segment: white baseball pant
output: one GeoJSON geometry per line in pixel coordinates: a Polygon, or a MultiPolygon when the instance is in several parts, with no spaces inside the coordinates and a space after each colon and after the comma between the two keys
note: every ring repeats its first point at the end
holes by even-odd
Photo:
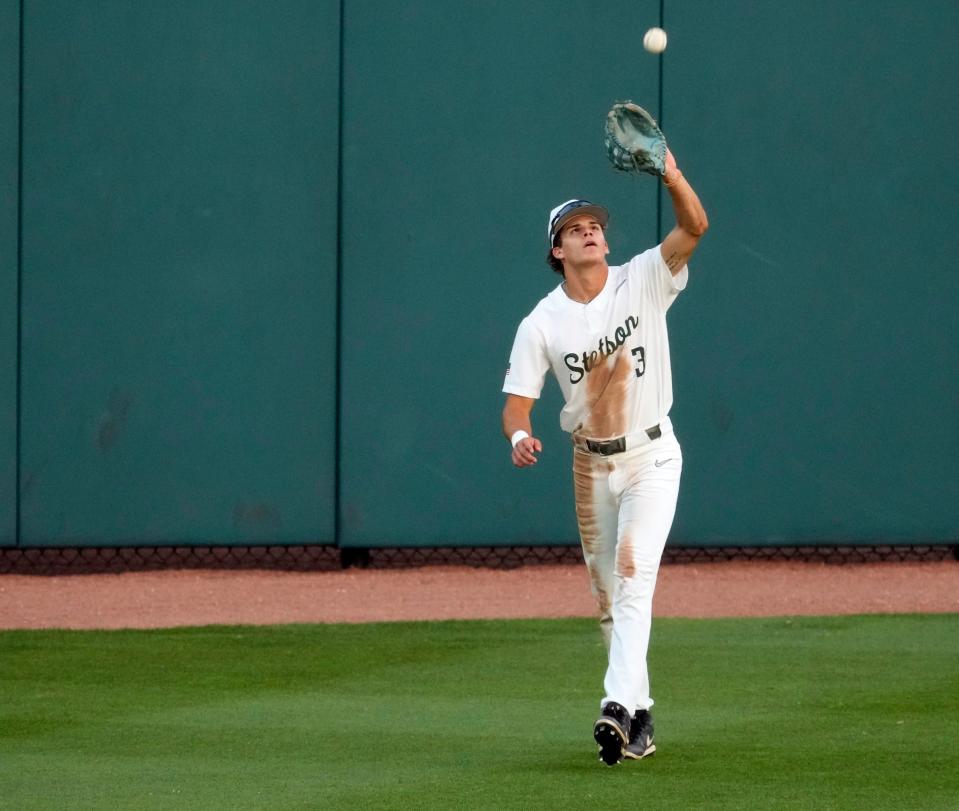
{"type": "Polygon", "coordinates": [[[573,466],[577,516],[586,565],[600,612],[600,623],[608,653],[608,666],[604,682],[605,696],[601,703],[614,700],[631,712],[652,707],[646,658],[651,628],[653,594],[662,555],[675,512],[682,467],[682,453],[668,418],[661,425],[662,435],[616,455],[603,456],[575,448],[573,466]]]}

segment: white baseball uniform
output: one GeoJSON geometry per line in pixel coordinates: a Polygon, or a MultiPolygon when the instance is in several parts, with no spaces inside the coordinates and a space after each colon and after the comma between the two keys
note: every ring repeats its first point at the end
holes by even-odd
{"type": "Polygon", "coordinates": [[[560,416],[561,427],[573,435],[573,466],[576,509],[582,545],[609,655],[603,703],[614,700],[632,712],[652,706],[646,663],[654,589],[662,553],[674,515],[682,466],[682,453],[668,417],[672,401],[671,372],[665,314],[689,278],[685,266],[674,278],[656,246],[635,257],[625,265],[610,267],[604,290],[586,305],[569,299],[561,285],[543,298],[519,326],[512,350],[503,392],[538,399],[548,370],[553,370],[566,402],[560,416]]]}

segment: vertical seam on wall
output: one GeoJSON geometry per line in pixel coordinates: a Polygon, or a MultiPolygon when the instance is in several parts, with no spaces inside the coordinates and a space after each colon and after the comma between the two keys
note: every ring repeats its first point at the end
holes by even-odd
{"type": "MultiPolygon", "coordinates": [[[[664,67],[665,51],[658,56],[658,108],[659,124],[661,128],[665,128],[663,111],[664,97],[663,89],[664,81],[664,67]]],[[[663,218],[663,190],[661,184],[657,184],[656,221],[657,244],[661,243],[663,238],[662,222],[663,218]]],[[[664,18],[665,10],[665,0],[659,0],[659,27],[665,30],[664,18]]]]}
{"type": "Polygon", "coordinates": [[[18,35],[18,110],[17,161],[16,288],[16,356],[15,389],[15,511],[14,542],[17,547],[21,546],[21,464],[22,402],[21,392],[22,366],[22,279],[23,257],[23,170],[24,94],[24,8],[25,0],[20,0],[19,6],[18,35]]]}
{"type": "Polygon", "coordinates": [[[341,482],[342,390],[342,283],[343,262],[342,258],[343,238],[343,141],[344,119],[344,54],[345,0],[339,0],[338,105],[337,161],[336,226],[335,311],[334,315],[335,325],[334,418],[334,480],[333,509],[334,520],[333,543],[340,547],[341,533],[341,482]]]}

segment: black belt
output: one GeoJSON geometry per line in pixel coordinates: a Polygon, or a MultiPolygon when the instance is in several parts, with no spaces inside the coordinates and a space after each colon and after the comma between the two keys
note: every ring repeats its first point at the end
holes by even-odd
{"type": "MultiPolygon", "coordinates": [[[[585,446],[590,452],[605,456],[617,454],[626,451],[626,437],[624,436],[615,439],[603,441],[599,441],[588,439],[585,440],[585,446]]],[[[659,439],[662,435],[660,425],[658,424],[644,431],[651,440],[659,439]]]]}

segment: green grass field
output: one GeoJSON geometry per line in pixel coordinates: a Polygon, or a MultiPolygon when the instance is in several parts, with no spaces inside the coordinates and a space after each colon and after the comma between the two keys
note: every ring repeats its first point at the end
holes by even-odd
{"type": "Polygon", "coordinates": [[[651,655],[659,754],[609,769],[596,762],[590,729],[598,708],[604,656],[595,623],[584,620],[416,623],[337,626],[216,627],[157,631],[0,633],[0,807],[12,809],[306,809],[313,808],[668,809],[959,809],[959,615],[838,617],[832,619],[656,620],[651,655]]]}

